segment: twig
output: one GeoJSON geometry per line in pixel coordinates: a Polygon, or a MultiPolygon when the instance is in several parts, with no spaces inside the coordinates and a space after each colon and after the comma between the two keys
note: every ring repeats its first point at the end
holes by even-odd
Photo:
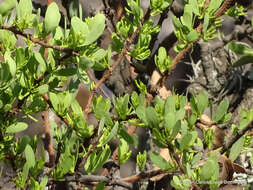
{"type": "Polygon", "coordinates": [[[38,44],[46,48],[50,48],[60,51],[64,52],[69,53],[74,56],[80,56],[80,54],[72,49],[68,48],[64,48],[56,45],[51,45],[47,43],[46,43],[42,40],[37,38],[33,38],[31,34],[27,34],[23,32],[18,30],[14,27],[10,26],[6,26],[4,25],[0,28],[7,30],[8,30],[14,33],[15,34],[20,35],[26,38],[27,38],[34,43],[38,44]]]}
{"type": "Polygon", "coordinates": [[[123,181],[120,179],[110,179],[110,178],[105,176],[91,175],[82,175],[80,176],[76,176],[78,177],[72,176],[68,176],[64,179],[69,182],[72,181],[80,183],[84,183],[85,184],[95,182],[103,182],[110,186],[115,186],[115,185],[127,188],[128,189],[132,189],[133,187],[131,183],[126,183],[128,182],[123,181]]]}
{"type": "Polygon", "coordinates": [[[140,181],[141,180],[148,178],[149,179],[158,175],[164,174],[168,173],[166,174],[170,174],[175,175],[179,173],[177,172],[173,172],[173,173],[166,171],[164,171],[160,169],[156,170],[158,169],[154,170],[148,171],[145,172],[142,172],[136,175],[124,178],[122,180],[126,182],[131,182],[131,183],[140,181]]]}
{"type": "Polygon", "coordinates": [[[253,128],[253,121],[251,121],[247,126],[238,132],[237,133],[227,144],[226,142],[226,146],[225,144],[220,151],[220,154],[223,154],[224,153],[231,148],[236,141],[240,138],[248,131],[252,130],[253,128]]]}

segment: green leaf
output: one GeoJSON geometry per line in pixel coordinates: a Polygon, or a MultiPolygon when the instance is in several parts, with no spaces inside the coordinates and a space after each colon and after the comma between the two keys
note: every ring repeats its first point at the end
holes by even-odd
{"type": "Polygon", "coordinates": [[[15,0],[5,0],[5,1],[1,3],[0,8],[0,15],[4,16],[10,13],[12,10],[13,9],[16,7],[17,3],[17,1],[15,0]]]}
{"type": "Polygon", "coordinates": [[[129,150],[129,146],[127,142],[128,141],[123,140],[125,139],[120,139],[120,141],[118,149],[118,159],[119,165],[120,165],[124,163],[130,158],[132,152],[133,151],[129,150]]]}
{"type": "Polygon", "coordinates": [[[96,169],[94,170],[100,169],[104,164],[110,157],[111,153],[111,149],[110,149],[109,145],[107,145],[102,149],[102,153],[101,151],[97,156],[97,163],[95,167],[96,169]]]}
{"type": "Polygon", "coordinates": [[[38,93],[41,94],[47,93],[49,89],[49,86],[46,84],[39,86],[38,89],[38,93]]]}
{"type": "Polygon", "coordinates": [[[217,122],[219,122],[224,117],[227,112],[229,105],[229,101],[226,99],[222,101],[219,105],[216,111],[215,120],[217,122]]]}
{"type": "Polygon", "coordinates": [[[244,44],[239,42],[233,42],[235,41],[231,42],[228,45],[229,48],[236,53],[242,55],[249,55],[253,56],[253,49],[248,47],[248,46],[244,44]]]}
{"type": "Polygon", "coordinates": [[[168,161],[167,161],[157,153],[155,152],[150,152],[150,155],[149,153],[151,161],[158,167],[163,170],[168,170],[172,168],[172,167],[168,161]]]}
{"type": "Polygon", "coordinates": [[[103,128],[105,123],[105,117],[102,117],[99,123],[98,131],[97,134],[99,135],[103,128]]]}
{"type": "Polygon", "coordinates": [[[36,52],[34,53],[34,57],[38,64],[37,72],[37,76],[38,78],[42,76],[40,75],[43,75],[47,69],[46,63],[42,55],[40,54],[42,53],[36,52]]]}
{"type": "Polygon", "coordinates": [[[209,25],[209,14],[206,13],[204,17],[203,29],[203,33],[206,33],[209,25]]]}
{"type": "Polygon", "coordinates": [[[18,122],[18,123],[13,124],[8,127],[7,126],[6,133],[16,133],[21,132],[27,129],[28,125],[26,123],[22,122],[18,122]]]}
{"type": "Polygon", "coordinates": [[[104,190],[105,186],[106,185],[102,182],[101,182],[98,184],[97,185],[95,190],[104,190]]]}
{"type": "Polygon", "coordinates": [[[230,158],[232,162],[239,156],[243,148],[244,142],[244,137],[242,137],[234,143],[230,150],[229,158],[230,158]]]}
{"type": "MultiPolygon", "coordinates": [[[[109,134],[106,139],[102,142],[101,141],[101,145],[99,146],[103,146],[109,142],[115,137],[117,136],[119,124],[118,121],[116,122],[115,123],[109,134]]],[[[105,132],[104,135],[102,137],[105,135],[105,132]]],[[[100,138],[102,139],[104,138],[100,138]]]]}
{"type": "Polygon", "coordinates": [[[32,13],[32,9],[33,9],[32,5],[32,1],[30,0],[20,0],[20,1],[17,7],[17,15],[19,19],[23,18],[27,15],[31,15],[32,13]]]}
{"type": "Polygon", "coordinates": [[[32,167],[36,166],[35,165],[35,157],[34,152],[32,148],[28,143],[25,149],[25,154],[26,160],[29,166],[29,168],[32,167]]]}
{"type": "Polygon", "coordinates": [[[193,166],[199,162],[201,160],[203,153],[200,152],[196,154],[193,158],[191,162],[192,167],[193,166]]]}
{"type": "Polygon", "coordinates": [[[146,118],[148,123],[152,128],[160,126],[159,125],[158,115],[153,107],[148,107],[148,109],[147,107],[145,111],[146,115],[146,118]]]}
{"type": "Polygon", "coordinates": [[[122,137],[126,142],[127,140],[127,143],[132,144],[134,144],[134,140],[132,136],[130,135],[128,135],[130,134],[126,132],[124,128],[123,130],[123,126],[120,130],[119,134],[121,138],[122,137]]]}
{"type": "Polygon", "coordinates": [[[169,136],[170,140],[174,140],[174,139],[177,135],[179,132],[181,128],[181,122],[179,119],[174,126],[171,136],[170,137],[169,136]]]}
{"type": "Polygon", "coordinates": [[[164,47],[160,47],[158,51],[158,56],[155,55],[155,63],[158,68],[162,73],[166,71],[167,70],[169,70],[172,63],[172,62],[169,56],[167,56],[167,53],[165,48],[164,47]]]}
{"type": "Polygon", "coordinates": [[[60,100],[59,102],[58,96],[54,93],[50,92],[49,95],[49,97],[52,103],[54,110],[58,112],[59,110],[60,100]]]}
{"type": "Polygon", "coordinates": [[[201,175],[202,179],[206,180],[210,180],[210,179],[214,173],[215,168],[215,164],[213,160],[209,159],[208,159],[206,163],[205,163],[201,169],[201,175]]]}
{"type": "Polygon", "coordinates": [[[200,14],[198,2],[197,0],[189,0],[189,5],[194,13],[199,16],[200,16],[200,14]]]}
{"type": "Polygon", "coordinates": [[[233,63],[233,67],[237,67],[242,66],[246,64],[253,63],[253,56],[251,55],[245,55],[247,56],[243,56],[238,59],[238,60],[233,63]]]}
{"type": "Polygon", "coordinates": [[[213,15],[215,12],[220,6],[223,1],[224,0],[211,0],[211,1],[208,6],[207,9],[208,13],[211,15],[213,15]]]}
{"type": "Polygon", "coordinates": [[[101,36],[104,31],[105,27],[105,16],[102,14],[98,14],[94,17],[85,19],[88,26],[89,33],[88,34],[84,34],[86,35],[86,39],[84,44],[82,45],[88,45],[94,42],[101,36]]]}
{"type": "Polygon", "coordinates": [[[165,113],[174,112],[176,111],[176,96],[168,96],[165,102],[165,112],[164,110],[165,113]]]}
{"type": "Polygon", "coordinates": [[[63,68],[65,69],[61,69],[55,72],[56,75],[59,76],[66,76],[66,77],[74,75],[77,73],[77,69],[75,68],[63,68]]]}
{"type": "Polygon", "coordinates": [[[186,38],[187,42],[191,43],[196,41],[199,37],[199,33],[195,30],[193,30],[188,34],[187,33],[186,38]]]}
{"type": "Polygon", "coordinates": [[[193,19],[192,9],[189,4],[186,4],[184,8],[184,13],[182,17],[181,15],[181,20],[184,26],[188,26],[186,27],[190,30],[192,30],[192,23],[193,25],[192,17],[193,19]]]}
{"type": "Polygon", "coordinates": [[[7,63],[9,67],[9,70],[13,78],[15,76],[17,67],[16,64],[17,63],[13,60],[9,51],[6,51],[4,55],[4,58],[7,63]]]}
{"type": "Polygon", "coordinates": [[[199,115],[203,114],[203,113],[205,109],[206,108],[207,108],[209,102],[208,101],[208,95],[203,91],[201,91],[196,98],[197,100],[197,106],[199,113],[199,115]]]}
{"type": "Polygon", "coordinates": [[[190,132],[186,131],[188,132],[180,139],[180,149],[181,151],[185,150],[191,146],[192,146],[197,137],[197,132],[195,131],[190,132]]]}
{"type": "Polygon", "coordinates": [[[145,111],[145,109],[144,105],[137,105],[139,106],[135,109],[137,110],[135,111],[139,119],[147,125],[148,123],[145,111]]]}
{"type": "Polygon", "coordinates": [[[129,112],[128,104],[129,102],[129,94],[125,94],[125,96],[123,97],[116,98],[115,103],[115,110],[117,114],[121,119],[125,120],[127,115],[129,112]]]}
{"type": "Polygon", "coordinates": [[[177,120],[176,121],[176,116],[174,112],[168,112],[165,117],[165,126],[167,131],[171,131],[169,130],[173,129],[174,125],[175,125],[177,120]]]}
{"type": "Polygon", "coordinates": [[[143,171],[145,167],[147,158],[147,154],[145,150],[142,155],[140,151],[138,154],[136,160],[140,171],[143,171]]]}
{"type": "Polygon", "coordinates": [[[47,184],[48,180],[48,176],[44,176],[40,183],[40,190],[44,190],[47,184]]]}
{"type": "Polygon", "coordinates": [[[112,33],[112,50],[117,51],[115,52],[120,53],[122,50],[124,46],[123,42],[122,41],[117,35],[116,33],[112,33]]]}
{"type": "Polygon", "coordinates": [[[50,33],[54,31],[57,27],[59,24],[61,16],[59,10],[58,6],[57,5],[55,2],[52,2],[48,7],[46,13],[44,21],[44,25],[46,33],[50,33]]]}
{"type": "Polygon", "coordinates": [[[27,144],[29,144],[31,140],[28,136],[25,135],[18,144],[17,151],[18,154],[22,153],[25,149],[27,144]]]}

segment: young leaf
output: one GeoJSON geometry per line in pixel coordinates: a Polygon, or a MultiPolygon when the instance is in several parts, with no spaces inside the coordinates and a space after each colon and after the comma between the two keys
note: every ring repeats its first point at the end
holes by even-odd
{"type": "Polygon", "coordinates": [[[38,92],[40,95],[48,92],[49,88],[50,87],[46,84],[42,85],[38,87],[38,92]]]}
{"type": "Polygon", "coordinates": [[[119,161],[118,159],[119,165],[120,165],[124,163],[130,158],[132,152],[133,151],[129,150],[129,146],[127,142],[123,139],[120,139],[120,143],[118,149],[118,155],[119,161]]]}
{"type": "Polygon", "coordinates": [[[44,190],[47,184],[48,180],[48,176],[44,176],[40,183],[40,190],[44,190]]]}
{"type": "Polygon", "coordinates": [[[35,165],[35,157],[34,152],[32,148],[28,143],[25,149],[25,154],[26,160],[29,166],[29,168],[32,167],[36,166],[35,165]]]}
{"type": "Polygon", "coordinates": [[[241,137],[240,139],[235,142],[237,143],[234,143],[230,150],[229,158],[230,158],[232,162],[239,156],[243,147],[244,143],[244,137],[241,137]]]}
{"type": "Polygon", "coordinates": [[[86,39],[84,44],[82,45],[88,45],[94,42],[101,36],[104,31],[105,27],[105,16],[102,14],[98,14],[94,17],[85,19],[88,26],[89,32],[88,34],[84,34],[86,35],[86,39]]]}
{"type": "Polygon", "coordinates": [[[144,170],[147,158],[147,154],[145,150],[142,155],[140,152],[139,152],[136,159],[137,161],[138,166],[140,171],[143,171],[144,170]]]}
{"type": "Polygon", "coordinates": [[[17,0],[5,0],[2,4],[1,2],[0,9],[0,15],[4,16],[10,13],[13,8],[14,10],[15,6],[16,8],[17,0]]]}
{"type": "Polygon", "coordinates": [[[187,42],[191,43],[197,40],[199,36],[199,34],[196,30],[192,30],[189,34],[186,35],[186,38],[187,42]]]}
{"type": "Polygon", "coordinates": [[[59,24],[61,16],[59,10],[59,9],[56,3],[54,2],[52,2],[48,7],[46,13],[44,23],[44,25],[46,33],[50,33],[54,31],[59,24]]]}
{"type": "Polygon", "coordinates": [[[172,167],[168,161],[167,161],[157,153],[155,152],[151,152],[150,154],[150,158],[153,163],[158,167],[163,170],[168,170],[172,168],[172,167]]]}
{"type": "Polygon", "coordinates": [[[238,54],[245,55],[249,55],[253,56],[253,49],[249,48],[247,45],[237,42],[230,42],[228,45],[229,48],[233,51],[238,54]]]}
{"type": "Polygon", "coordinates": [[[217,122],[219,122],[224,117],[227,112],[229,104],[229,101],[226,99],[222,101],[219,105],[216,111],[215,120],[217,122]]]}
{"type": "Polygon", "coordinates": [[[20,1],[17,7],[17,15],[20,20],[22,18],[26,15],[31,15],[32,13],[32,9],[33,9],[32,5],[32,1],[30,0],[20,0],[20,1]]]}
{"type": "Polygon", "coordinates": [[[158,116],[154,108],[152,107],[148,107],[148,109],[147,107],[145,111],[146,115],[146,118],[148,123],[152,128],[154,127],[158,127],[159,125],[159,123],[158,116]]]}
{"type": "Polygon", "coordinates": [[[197,100],[197,107],[200,115],[203,114],[203,113],[205,109],[206,107],[207,109],[208,103],[208,95],[203,91],[201,92],[200,92],[196,98],[197,100]]]}
{"type": "Polygon", "coordinates": [[[27,129],[28,125],[26,123],[22,122],[18,122],[18,123],[13,124],[8,127],[7,126],[6,133],[16,133],[21,132],[27,129]]]}

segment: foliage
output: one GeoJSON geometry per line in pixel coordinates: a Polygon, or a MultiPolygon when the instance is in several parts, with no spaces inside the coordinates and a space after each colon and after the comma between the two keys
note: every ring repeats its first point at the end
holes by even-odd
{"type": "MultiPolygon", "coordinates": [[[[127,0],[126,16],[117,23],[112,38],[111,46],[106,49],[99,47],[98,42],[106,27],[106,18],[104,14],[99,13],[84,20],[73,13],[70,22],[69,28],[62,29],[59,25],[61,17],[57,4],[53,2],[47,8],[44,20],[40,21],[40,11],[34,15],[31,0],[5,0],[0,6],[0,55],[1,59],[0,70],[0,161],[8,157],[12,158],[18,173],[14,180],[19,188],[43,189],[53,182],[67,180],[66,176],[74,175],[81,165],[81,170],[92,175],[105,165],[113,154],[110,144],[115,138],[119,140],[117,151],[117,165],[122,165],[133,156],[131,148],[137,141],[135,137],[127,132],[126,124],[129,123],[138,127],[143,127],[150,131],[152,140],[158,148],[167,148],[170,152],[170,159],[166,159],[155,151],[139,153],[135,158],[140,171],[144,172],[149,160],[161,170],[171,173],[180,171],[180,174],[174,176],[171,185],[177,189],[189,189],[192,181],[209,181],[214,182],[219,180],[219,155],[213,152],[206,155],[205,163],[200,167],[193,167],[203,161],[204,155],[195,147],[211,149],[215,136],[214,131],[210,128],[204,132],[204,138],[201,139],[197,131],[197,127],[205,110],[212,107],[212,103],[204,92],[190,98],[189,103],[186,96],[174,94],[163,99],[156,95],[153,102],[147,101],[148,89],[142,81],[135,81],[140,93],[135,92],[116,98],[112,101],[101,96],[92,98],[92,108],[84,111],[75,99],[79,84],[87,80],[89,70],[102,71],[106,69],[112,72],[114,68],[111,64],[112,51],[122,57],[127,55],[135,60],[142,61],[151,57],[150,45],[153,37],[159,33],[161,27],[155,25],[151,18],[147,18],[141,7],[141,0],[127,0]],[[59,128],[55,122],[50,121],[54,142],[53,148],[57,151],[57,158],[49,172],[45,172],[46,164],[45,156],[37,158],[36,152],[40,138],[36,137],[32,138],[25,136],[20,139],[15,138],[15,134],[24,131],[29,127],[26,118],[32,118],[36,120],[33,115],[51,109],[61,120],[63,124],[59,128]],[[93,113],[99,122],[98,126],[89,125],[83,113],[93,113]],[[26,47],[16,47],[17,35],[25,37],[26,47]],[[10,19],[11,12],[16,8],[17,14],[14,20],[10,19]],[[30,35],[26,33],[26,29],[33,29],[34,34],[30,35]],[[134,49],[126,47],[134,44],[134,49]],[[39,50],[34,50],[34,46],[39,46],[39,50]],[[62,90],[65,84],[67,90],[62,90]],[[190,105],[190,110],[185,108],[190,105]],[[22,117],[17,115],[22,112],[22,117]],[[50,40],[46,40],[50,34],[50,40]],[[67,78],[71,78],[67,84],[67,78]]],[[[212,0],[208,6],[204,6],[205,0],[187,0],[185,5],[183,15],[179,18],[172,16],[175,34],[178,40],[175,50],[179,52],[194,44],[200,38],[207,41],[217,36],[217,29],[221,24],[222,19],[215,15],[223,0],[212,0]],[[195,28],[196,21],[201,21],[203,25],[201,30],[195,28]]],[[[243,111],[240,126],[234,126],[234,136],[238,138],[230,150],[226,149],[232,162],[250,145],[247,133],[237,137],[237,132],[252,124],[253,118],[253,111],[243,111]]],[[[243,44],[232,42],[228,46],[235,52],[243,55],[233,66],[239,66],[253,61],[253,50],[243,44]]],[[[217,108],[211,122],[216,125],[226,124],[231,119],[232,114],[228,112],[229,104],[228,100],[223,100],[217,108]]],[[[172,69],[173,61],[168,55],[165,47],[159,47],[158,54],[154,56],[154,61],[158,69],[163,73],[172,69]]],[[[150,17],[163,13],[171,4],[172,0],[151,0],[149,10],[150,17]]],[[[226,13],[235,17],[241,15],[243,11],[241,7],[234,6],[226,13]]],[[[96,189],[104,189],[104,185],[111,185],[106,181],[97,185],[96,189]]],[[[210,183],[210,189],[216,189],[220,184],[210,183]]],[[[97,84],[92,87],[93,91],[97,90],[97,84]]]]}

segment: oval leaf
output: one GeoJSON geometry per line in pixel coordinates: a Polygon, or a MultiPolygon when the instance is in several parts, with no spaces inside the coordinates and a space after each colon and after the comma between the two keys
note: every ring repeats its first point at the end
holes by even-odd
{"type": "Polygon", "coordinates": [[[59,24],[61,16],[59,10],[59,9],[56,3],[54,2],[52,3],[51,3],[47,9],[44,22],[45,25],[44,25],[46,33],[49,33],[54,31],[59,24]]]}
{"type": "Polygon", "coordinates": [[[28,143],[25,149],[25,155],[27,162],[29,166],[30,167],[34,167],[35,165],[35,157],[34,152],[32,148],[28,143]]]}
{"type": "Polygon", "coordinates": [[[21,132],[27,129],[28,125],[26,123],[22,122],[17,122],[19,123],[13,124],[6,129],[6,133],[16,133],[21,132]]]}

